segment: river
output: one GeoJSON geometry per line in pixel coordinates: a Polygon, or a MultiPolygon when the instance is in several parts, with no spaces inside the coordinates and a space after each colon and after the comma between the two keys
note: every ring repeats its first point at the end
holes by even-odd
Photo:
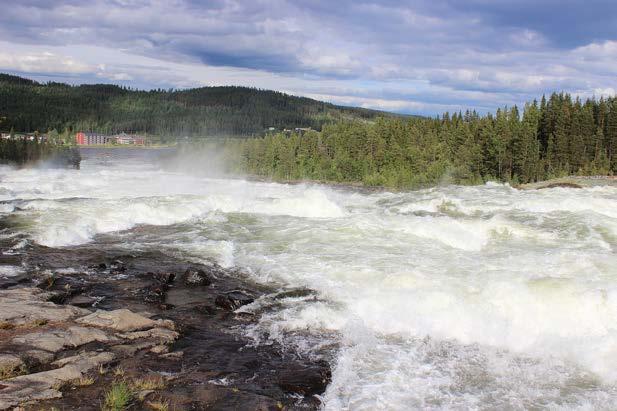
{"type": "MultiPolygon", "coordinates": [[[[305,287],[316,291],[319,297],[299,296],[281,301],[280,308],[261,317],[259,324],[242,330],[261,345],[273,340],[292,346],[301,355],[320,356],[329,351],[333,369],[332,382],[322,399],[326,410],[425,409],[613,409],[617,401],[617,188],[606,187],[520,191],[499,183],[470,187],[448,186],[410,192],[367,192],[309,184],[289,185],[209,177],[162,166],[158,159],[160,150],[84,149],[81,170],[0,168],[0,220],[7,226],[0,235],[7,237],[23,234],[25,239],[15,244],[13,253],[30,240],[53,248],[114,241],[129,250],[155,249],[195,262],[213,259],[224,267],[240,267],[257,281],[282,289],[305,287]]],[[[4,266],[0,275],[11,276],[22,268],[4,266]]],[[[256,310],[267,301],[259,300],[241,310],[256,310]]]]}

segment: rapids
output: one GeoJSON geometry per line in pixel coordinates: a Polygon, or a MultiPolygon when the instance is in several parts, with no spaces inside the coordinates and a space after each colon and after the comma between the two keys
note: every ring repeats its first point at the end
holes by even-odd
{"type": "MultiPolygon", "coordinates": [[[[300,296],[283,299],[280,309],[263,316],[258,326],[243,331],[264,345],[271,339],[294,346],[300,355],[320,356],[327,347],[336,347],[332,360],[333,380],[322,400],[326,410],[547,408],[552,409],[612,409],[617,402],[617,188],[519,190],[498,183],[472,187],[449,186],[405,193],[370,193],[310,184],[288,185],[200,176],[160,166],[154,150],[84,150],[81,170],[16,169],[0,166],[0,220],[2,236],[24,235],[28,240],[51,247],[64,247],[114,238],[129,250],[157,249],[198,263],[212,258],[225,267],[241,267],[257,280],[283,289],[304,287],[317,291],[318,299],[300,296]]],[[[0,276],[16,275],[20,267],[0,269],[0,276]]],[[[259,300],[244,309],[255,310],[268,302],[259,300]]]]}

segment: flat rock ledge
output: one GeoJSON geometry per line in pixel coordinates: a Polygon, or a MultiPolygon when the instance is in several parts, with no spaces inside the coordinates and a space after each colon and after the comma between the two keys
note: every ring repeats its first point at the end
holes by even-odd
{"type": "Polygon", "coordinates": [[[48,301],[53,295],[32,286],[0,291],[0,411],[39,401],[62,397],[61,388],[66,384],[84,377],[98,368],[136,353],[141,350],[147,350],[157,355],[168,355],[169,347],[179,336],[172,321],[151,319],[148,314],[138,313],[125,309],[110,311],[98,310],[94,312],[69,305],[57,305],[48,301]]]}

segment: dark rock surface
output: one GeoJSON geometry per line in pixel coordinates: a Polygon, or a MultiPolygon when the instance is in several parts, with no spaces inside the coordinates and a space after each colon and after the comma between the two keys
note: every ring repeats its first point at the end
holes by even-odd
{"type": "Polygon", "coordinates": [[[215,300],[215,305],[219,307],[229,311],[233,311],[245,305],[251,304],[254,300],[254,298],[242,291],[234,290],[217,296],[215,300]]]}
{"type": "MultiPolygon", "coordinates": [[[[29,272],[24,282],[7,287],[22,287],[26,284],[37,285],[41,291],[55,297],[53,304],[59,307],[69,307],[72,302],[91,311],[111,312],[126,309],[138,313],[147,313],[151,321],[172,321],[179,338],[171,344],[164,343],[169,336],[157,327],[130,333],[116,331],[115,337],[120,339],[111,351],[108,342],[93,341],[55,354],[58,359],[75,357],[74,361],[81,361],[79,355],[84,349],[113,354],[112,361],[107,355],[99,358],[108,371],[101,374],[88,362],[76,362],[94,382],[90,385],[81,387],[69,384],[60,388],[62,397],[26,407],[34,410],[56,408],[60,409],[99,410],[107,389],[120,378],[131,382],[152,375],[164,378],[165,384],[134,405],[132,409],[144,409],[147,401],[160,399],[169,403],[169,409],[196,410],[248,410],[317,409],[321,405],[317,395],[324,393],[330,378],[330,370],[327,363],[300,357],[295,351],[276,344],[256,345],[241,333],[242,328],[255,322],[261,314],[244,315],[233,312],[265,295],[281,298],[305,298],[314,294],[311,290],[291,290],[282,295],[275,290],[253,283],[239,271],[228,271],[216,265],[196,265],[153,251],[128,255],[123,251],[91,245],[58,249],[32,245],[23,251],[22,262],[29,272]],[[76,268],[69,274],[58,274],[58,270],[69,267],[76,268]],[[115,369],[122,370],[122,377],[115,375],[115,369]]],[[[78,323],[88,327],[102,323],[78,323]]],[[[45,371],[47,366],[40,365],[35,369],[45,371]]]]}
{"type": "Polygon", "coordinates": [[[331,373],[329,365],[323,361],[317,363],[288,369],[281,372],[279,376],[279,386],[286,392],[307,396],[323,393],[331,379],[331,373]]]}
{"type": "Polygon", "coordinates": [[[212,281],[210,277],[204,270],[198,269],[187,269],[184,274],[183,280],[186,285],[191,286],[208,286],[212,284],[212,281]]]}

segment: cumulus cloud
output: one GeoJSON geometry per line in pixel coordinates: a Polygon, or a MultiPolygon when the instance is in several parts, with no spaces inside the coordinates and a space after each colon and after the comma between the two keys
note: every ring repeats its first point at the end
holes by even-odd
{"type": "Polygon", "coordinates": [[[0,66],[5,70],[24,72],[47,73],[52,74],[57,73],[80,74],[84,74],[92,72],[96,69],[94,66],[77,61],[69,56],[59,55],[49,52],[39,52],[20,54],[7,53],[0,51],[0,66]]]}
{"type": "Polygon", "coordinates": [[[281,0],[95,0],[88,2],[73,0],[24,0],[3,6],[0,15],[0,70],[33,75],[39,79],[64,77],[73,82],[120,82],[140,87],[187,87],[211,84],[234,84],[276,89],[296,94],[323,98],[335,102],[398,111],[432,114],[445,110],[472,108],[489,111],[500,105],[519,104],[547,92],[564,90],[581,95],[607,95],[617,89],[616,65],[617,53],[617,2],[606,0],[547,0],[540,2],[533,0],[378,0],[301,1],[281,0]]]}

